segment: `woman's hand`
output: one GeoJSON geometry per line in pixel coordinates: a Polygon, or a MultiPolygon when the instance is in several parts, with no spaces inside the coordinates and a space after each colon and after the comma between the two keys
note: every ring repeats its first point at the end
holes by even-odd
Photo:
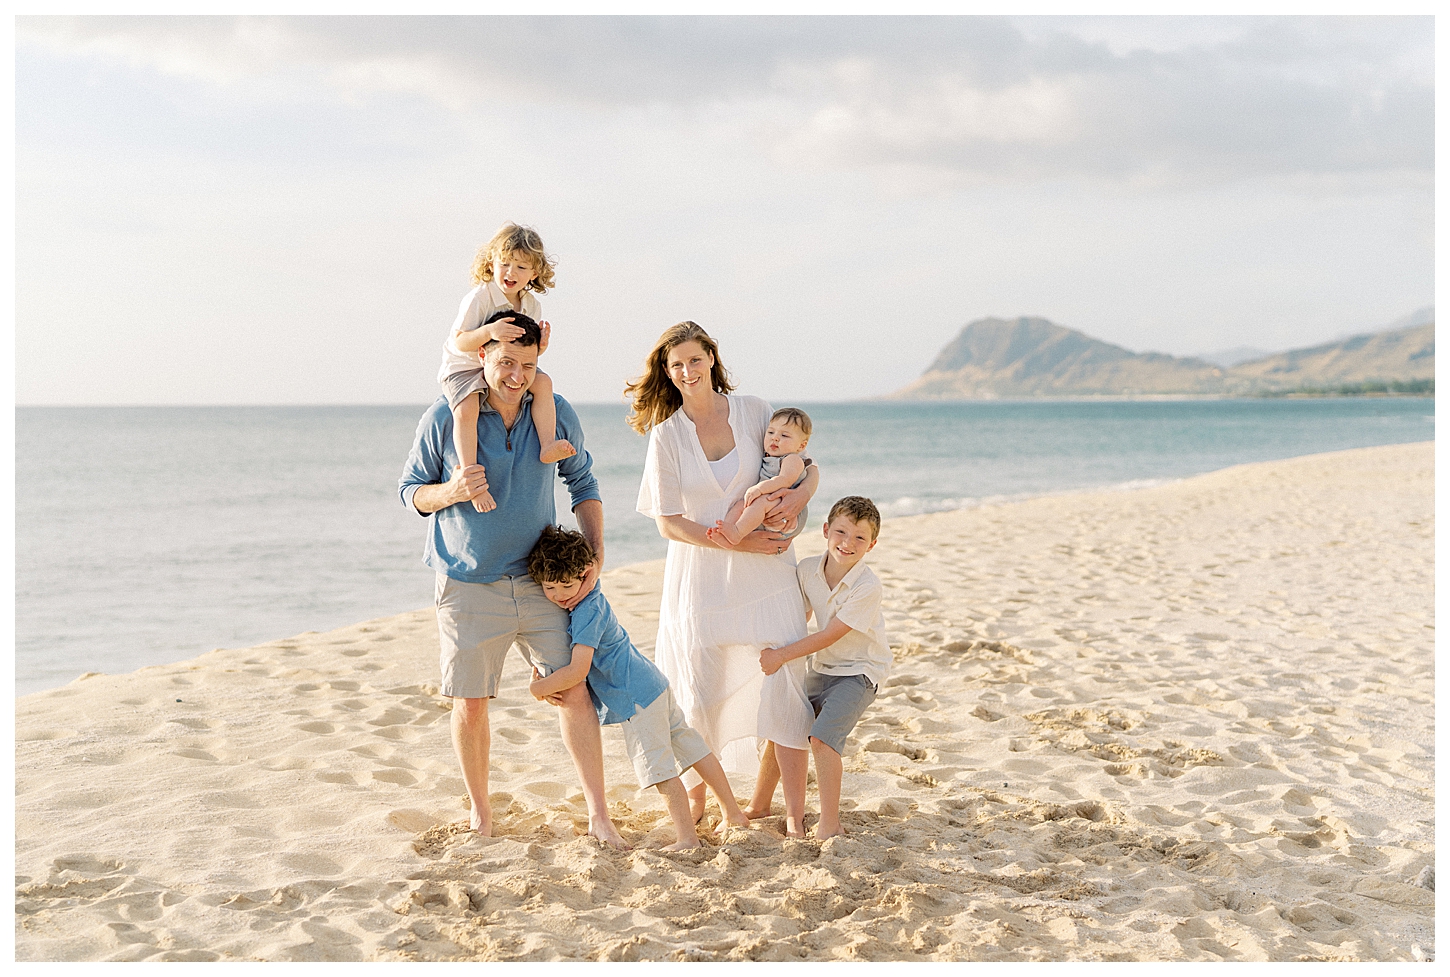
{"type": "Polygon", "coordinates": [[[768,510],[763,525],[782,533],[787,532],[794,528],[797,517],[807,506],[813,493],[813,488],[803,484],[796,488],[779,489],[766,497],[774,503],[768,510]]]}
{"type": "Polygon", "coordinates": [[[768,555],[777,555],[783,552],[790,544],[791,540],[775,532],[763,529],[759,529],[745,536],[732,548],[738,552],[747,552],[768,555]]]}

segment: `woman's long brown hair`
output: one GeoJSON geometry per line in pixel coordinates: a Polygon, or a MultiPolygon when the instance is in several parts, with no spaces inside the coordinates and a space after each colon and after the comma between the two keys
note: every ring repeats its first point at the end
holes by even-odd
{"type": "Polygon", "coordinates": [[[711,372],[712,388],[725,395],[734,388],[724,367],[715,341],[696,322],[685,320],[665,330],[645,360],[643,375],[627,384],[624,392],[632,400],[632,410],[627,421],[639,434],[647,434],[651,428],[672,416],[683,404],[682,396],[669,377],[666,363],[671,349],[689,341],[697,342],[713,357],[714,363],[711,372]]]}

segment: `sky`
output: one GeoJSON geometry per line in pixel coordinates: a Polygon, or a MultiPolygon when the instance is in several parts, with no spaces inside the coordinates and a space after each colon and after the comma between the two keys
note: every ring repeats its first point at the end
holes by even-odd
{"type": "Polygon", "coordinates": [[[442,343],[467,290],[472,255],[505,220],[536,226],[557,262],[557,287],[541,298],[554,340],[541,362],[561,394],[580,402],[617,401],[657,335],[689,318],[713,334],[741,390],[781,402],[859,399],[886,394],[912,380],[968,321],[1033,314],[1130,349],[1186,355],[1243,346],[1280,351],[1380,327],[1433,302],[1434,21],[1429,17],[963,17],[246,17],[242,18],[18,17],[15,32],[15,395],[18,404],[252,404],[425,403],[435,398],[442,343]]]}

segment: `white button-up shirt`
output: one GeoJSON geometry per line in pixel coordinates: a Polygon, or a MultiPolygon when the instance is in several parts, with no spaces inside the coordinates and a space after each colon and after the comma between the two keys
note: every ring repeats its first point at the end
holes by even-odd
{"type": "Polygon", "coordinates": [[[807,609],[814,613],[817,626],[821,630],[838,618],[852,630],[833,644],[811,656],[811,668],[820,673],[834,675],[864,675],[879,687],[887,677],[892,660],[881,604],[883,587],[879,579],[862,560],[849,570],[835,588],[829,587],[824,576],[827,554],[801,560],[796,569],[797,578],[807,609]]]}
{"type": "MultiPolygon", "coordinates": [[[[437,379],[439,383],[452,374],[483,368],[479,350],[465,352],[458,349],[453,340],[454,331],[471,331],[480,327],[493,313],[506,309],[513,310],[502,289],[493,280],[481,284],[466,294],[461,304],[457,318],[451,327],[443,345],[444,355],[437,379]]],[[[523,291],[520,312],[539,322],[541,314],[540,304],[532,292],[523,291]]]]}

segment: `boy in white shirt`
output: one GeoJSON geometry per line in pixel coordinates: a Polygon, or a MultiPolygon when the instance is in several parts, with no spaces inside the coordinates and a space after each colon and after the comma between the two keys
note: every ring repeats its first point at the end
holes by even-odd
{"type": "MultiPolygon", "coordinates": [[[[821,812],[815,831],[819,840],[844,834],[839,818],[843,750],[847,738],[887,676],[892,660],[881,607],[882,584],[862,559],[876,544],[882,518],[871,499],[850,495],[833,504],[824,528],[828,549],[820,556],[801,560],[796,569],[808,619],[813,613],[820,630],[782,648],[767,648],[759,655],[763,672],[770,675],[791,660],[812,654],[803,686],[815,715],[809,739],[816,766],[821,812]]],[[[804,798],[804,769],[799,784],[782,783],[788,799],[794,791],[804,798]]]]}

